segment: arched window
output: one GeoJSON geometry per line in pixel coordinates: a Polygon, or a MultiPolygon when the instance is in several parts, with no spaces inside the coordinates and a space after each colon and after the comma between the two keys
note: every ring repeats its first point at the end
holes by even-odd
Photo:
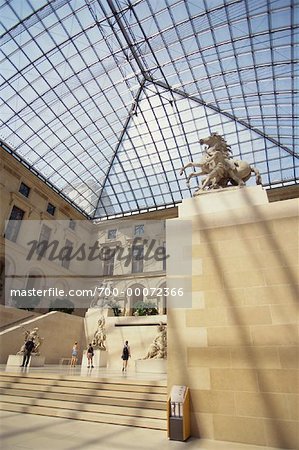
{"type": "Polygon", "coordinates": [[[69,286],[66,280],[61,279],[54,285],[57,290],[58,295],[54,297],[48,299],[47,304],[49,308],[49,312],[53,311],[57,311],[69,314],[72,314],[75,308],[76,297],[72,302],[68,296],[69,290],[69,286]]]}

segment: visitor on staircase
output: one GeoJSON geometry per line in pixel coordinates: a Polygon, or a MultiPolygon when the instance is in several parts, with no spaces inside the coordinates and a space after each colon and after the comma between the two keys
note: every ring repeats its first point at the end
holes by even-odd
{"type": "Polygon", "coordinates": [[[121,359],[122,357],[123,362],[123,366],[122,370],[123,372],[127,370],[128,360],[131,355],[130,348],[128,344],[128,340],[127,342],[126,340],[123,349],[121,359]]]}
{"type": "Polygon", "coordinates": [[[89,343],[89,346],[87,350],[87,354],[88,366],[86,367],[90,368],[94,368],[93,363],[93,361],[94,351],[91,343],[89,343]]]}

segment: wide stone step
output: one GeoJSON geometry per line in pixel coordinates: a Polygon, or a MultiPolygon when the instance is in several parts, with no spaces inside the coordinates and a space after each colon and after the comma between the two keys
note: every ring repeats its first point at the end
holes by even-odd
{"type": "MultiPolygon", "coordinates": [[[[142,393],[138,392],[126,391],[121,391],[105,389],[90,389],[86,387],[82,388],[83,383],[81,383],[81,388],[77,387],[57,386],[55,382],[51,385],[44,386],[42,385],[36,385],[31,383],[25,382],[23,378],[19,378],[21,379],[16,382],[1,382],[0,387],[5,388],[16,388],[24,390],[36,391],[49,392],[53,392],[63,394],[72,394],[74,393],[82,395],[91,396],[101,397],[118,398],[133,399],[145,401],[157,401],[166,402],[167,398],[166,394],[155,394],[150,391],[142,393]]],[[[110,389],[114,387],[111,385],[110,389]]]]}
{"type": "Polygon", "coordinates": [[[75,402],[67,401],[64,399],[57,400],[40,398],[32,398],[19,396],[1,395],[0,398],[1,402],[8,403],[14,403],[33,406],[50,407],[50,408],[74,410],[79,411],[102,413],[119,415],[124,416],[134,416],[151,418],[166,419],[166,411],[158,410],[154,410],[146,408],[139,409],[128,407],[112,405],[94,404],[90,403],[88,398],[85,402],[75,402]]]}
{"type": "Polygon", "coordinates": [[[134,383],[127,384],[126,382],[120,383],[121,382],[98,381],[99,380],[91,381],[86,381],[81,379],[76,381],[71,379],[49,378],[39,378],[30,376],[9,376],[0,376],[0,381],[9,381],[15,383],[21,380],[23,384],[24,383],[39,385],[44,386],[52,385],[66,387],[81,388],[83,383],[85,388],[103,390],[107,389],[110,390],[132,392],[148,393],[149,392],[157,394],[165,394],[166,390],[166,386],[158,386],[149,384],[145,385],[140,383],[134,383]]]}
{"type": "Polygon", "coordinates": [[[48,384],[50,381],[58,383],[62,386],[71,383],[72,387],[81,386],[83,381],[85,385],[100,386],[113,385],[117,389],[121,390],[125,388],[128,390],[140,390],[140,392],[145,391],[148,389],[157,389],[157,393],[163,393],[167,386],[166,381],[162,380],[150,381],[152,380],[137,380],[124,377],[118,378],[113,377],[113,381],[111,381],[106,377],[98,377],[94,378],[81,376],[61,375],[54,374],[26,373],[15,374],[2,372],[0,374],[0,380],[7,381],[17,381],[21,378],[29,383],[34,380],[35,383],[42,384],[48,384]]]}
{"type": "MultiPolygon", "coordinates": [[[[146,401],[130,399],[119,398],[99,397],[82,395],[78,395],[76,391],[72,394],[68,394],[64,393],[63,398],[68,401],[79,402],[86,402],[95,404],[108,405],[113,405],[126,407],[139,408],[149,408],[155,410],[165,410],[166,405],[165,401],[157,402],[159,401],[146,400],[146,401]]],[[[19,396],[37,398],[42,398],[56,400],[61,400],[61,393],[49,392],[32,390],[28,390],[16,388],[12,387],[13,388],[0,388],[0,393],[4,395],[19,396]]]]}
{"type": "Polygon", "coordinates": [[[166,430],[166,420],[164,419],[147,418],[135,416],[124,416],[95,412],[90,412],[66,409],[55,408],[53,407],[39,406],[7,402],[1,402],[0,407],[1,410],[8,411],[41,415],[65,418],[76,420],[82,420],[94,422],[138,427],[162,430],[166,430]]]}
{"type": "Polygon", "coordinates": [[[107,377],[98,378],[82,377],[68,375],[44,374],[32,373],[1,373],[0,380],[1,405],[0,409],[10,411],[81,420],[122,425],[166,430],[166,411],[167,389],[165,381],[138,380],[123,378],[114,378],[110,381],[107,377]]]}

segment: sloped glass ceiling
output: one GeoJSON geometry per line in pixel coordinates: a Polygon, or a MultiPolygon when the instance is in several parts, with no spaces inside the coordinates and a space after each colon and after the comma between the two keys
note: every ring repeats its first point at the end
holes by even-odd
{"type": "Polygon", "coordinates": [[[298,52],[298,6],[294,0],[54,0],[8,0],[0,3],[2,65],[0,77],[2,102],[0,137],[5,149],[19,159],[89,218],[104,218],[171,206],[190,196],[196,185],[195,180],[189,190],[184,176],[179,176],[180,167],[190,161],[200,159],[202,150],[198,140],[216,131],[224,136],[231,146],[235,158],[242,158],[260,169],[264,186],[268,188],[297,183],[299,171],[297,147],[298,143],[298,66],[295,59],[298,52]]]}

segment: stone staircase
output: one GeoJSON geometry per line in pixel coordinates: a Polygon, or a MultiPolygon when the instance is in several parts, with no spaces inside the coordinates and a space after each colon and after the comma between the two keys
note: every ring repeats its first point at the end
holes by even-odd
{"type": "Polygon", "coordinates": [[[54,374],[17,374],[0,373],[0,410],[89,421],[154,429],[166,430],[167,426],[166,419],[166,381],[157,381],[118,379],[111,381],[106,378],[79,377],[54,374]]]}

